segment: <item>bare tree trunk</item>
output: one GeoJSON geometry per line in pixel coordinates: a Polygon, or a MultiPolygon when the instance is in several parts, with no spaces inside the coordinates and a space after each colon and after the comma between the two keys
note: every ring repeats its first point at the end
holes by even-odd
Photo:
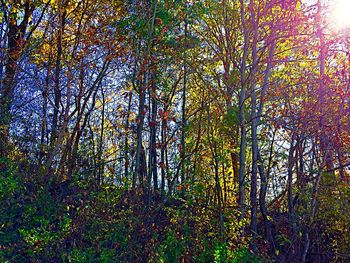
{"type": "Polygon", "coordinates": [[[19,25],[16,17],[18,16],[17,11],[14,13],[7,13],[4,9],[4,18],[8,25],[7,42],[7,49],[5,55],[5,77],[2,83],[0,92],[0,157],[6,156],[8,149],[8,144],[9,128],[11,120],[11,112],[10,112],[14,97],[15,79],[17,71],[18,62],[24,50],[26,42],[25,36],[29,20],[34,10],[34,8],[30,5],[30,1],[26,1],[24,5],[23,19],[19,25]]]}
{"type": "Polygon", "coordinates": [[[157,7],[157,0],[153,4],[153,11],[150,25],[148,30],[147,49],[145,56],[145,71],[143,75],[144,76],[143,83],[141,83],[139,93],[139,105],[137,121],[137,147],[136,152],[135,169],[133,177],[133,183],[132,185],[134,189],[136,186],[136,181],[137,175],[140,175],[141,158],[143,135],[143,129],[145,110],[145,92],[148,87],[149,83],[149,74],[151,50],[153,39],[153,34],[156,15],[157,7]]]}
{"type": "Polygon", "coordinates": [[[250,228],[252,236],[252,247],[254,252],[257,252],[256,242],[257,236],[257,208],[258,204],[257,195],[257,184],[258,162],[258,144],[257,131],[258,123],[257,112],[256,89],[256,82],[257,64],[258,60],[257,55],[257,44],[258,38],[257,19],[255,12],[255,6],[252,0],[249,3],[251,11],[251,19],[253,35],[252,46],[252,59],[251,82],[251,117],[252,121],[251,125],[252,141],[252,163],[251,186],[250,192],[251,212],[251,219],[250,228]]]}
{"type": "Polygon", "coordinates": [[[345,172],[344,167],[344,161],[345,157],[344,156],[344,152],[340,149],[338,147],[337,152],[337,156],[339,164],[339,175],[341,180],[346,180],[345,172]]]}
{"type": "Polygon", "coordinates": [[[303,147],[304,139],[302,134],[300,134],[298,139],[297,146],[298,158],[296,161],[297,164],[298,162],[298,171],[297,169],[298,176],[297,174],[298,185],[300,189],[304,187],[305,183],[303,182],[305,181],[304,168],[304,145],[303,147]]]}
{"type": "Polygon", "coordinates": [[[77,100],[77,109],[76,107],[77,114],[77,118],[75,126],[70,138],[67,143],[68,145],[73,144],[72,149],[68,156],[69,163],[68,166],[68,176],[73,174],[76,168],[76,160],[78,152],[79,144],[80,139],[89,121],[90,116],[95,107],[96,100],[97,94],[103,78],[109,66],[109,61],[108,63],[106,59],[102,68],[91,87],[87,95],[84,99],[83,105],[80,105],[80,100],[83,94],[83,82],[84,76],[83,71],[81,71],[80,82],[80,89],[79,94],[77,100]],[[90,107],[88,109],[88,103],[92,97],[92,101],[90,107]],[[87,111],[84,115],[84,113],[87,108],[87,111]]]}
{"type": "MultiPolygon", "coordinates": [[[[330,142],[328,136],[324,131],[325,125],[324,113],[325,101],[325,87],[324,83],[325,79],[325,69],[326,51],[325,38],[323,30],[322,11],[322,0],[317,0],[317,13],[316,15],[317,29],[319,36],[320,45],[319,64],[320,69],[319,76],[319,89],[320,95],[321,115],[319,121],[319,126],[321,130],[320,139],[320,147],[321,151],[324,155],[323,159],[322,164],[318,163],[318,172],[316,177],[316,181],[314,185],[312,196],[311,205],[311,212],[308,226],[305,235],[305,245],[304,250],[302,256],[302,263],[306,263],[306,258],[309,250],[310,244],[310,233],[313,226],[314,220],[316,214],[317,204],[317,199],[323,166],[326,164],[327,170],[333,171],[333,163],[331,158],[330,147],[330,142]]],[[[334,172],[331,172],[333,175],[334,177],[334,172]]]]}
{"type": "Polygon", "coordinates": [[[239,211],[239,220],[241,221],[244,217],[246,205],[245,200],[245,188],[246,152],[246,146],[247,142],[246,133],[245,107],[246,91],[246,63],[248,54],[249,42],[249,34],[246,22],[244,5],[246,1],[240,0],[240,13],[241,19],[244,38],[243,56],[241,62],[240,74],[241,88],[239,98],[239,113],[240,135],[240,141],[239,164],[239,211]]]}
{"type": "MultiPolygon", "coordinates": [[[[219,216],[220,232],[221,241],[223,242],[224,240],[224,221],[222,207],[222,198],[220,182],[219,177],[219,162],[215,152],[215,159],[214,157],[215,167],[215,180],[217,200],[219,216]]],[[[216,147],[214,147],[214,152],[216,149],[216,147]]]]}
{"type": "Polygon", "coordinates": [[[144,112],[145,100],[145,87],[141,84],[139,92],[139,111],[137,119],[137,147],[136,151],[135,170],[133,176],[133,180],[132,185],[134,189],[136,186],[136,182],[137,176],[139,176],[141,172],[141,161],[142,141],[143,127],[145,111],[144,112]]]}
{"type": "Polygon", "coordinates": [[[216,139],[215,134],[215,132],[211,125],[210,105],[208,105],[207,110],[207,114],[208,128],[207,130],[210,148],[213,160],[215,177],[214,201],[214,204],[217,203],[220,231],[220,236],[222,243],[224,240],[224,224],[222,206],[222,196],[220,183],[219,172],[219,165],[218,152],[216,139]]]}
{"type": "Polygon", "coordinates": [[[130,125],[129,121],[131,110],[132,95],[132,91],[130,91],[129,95],[127,112],[125,124],[125,131],[124,148],[125,146],[124,152],[124,156],[125,160],[124,165],[124,175],[127,180],[129,180],[129,144],[128,140],[129,134],[130,125]]]}
{"type": "Polygon", "coordinates": [[[153,184],[154,190],[155,192],[158,188],[158,184],[157,165],[157,152],[156,145],[157,123],[157,112],[156,89],[154,73],[150,73],[152,74],[150,86],[152,87],[150,91],[151,113],[150,120],[149,126],[150,124],[150,135],[149,156],[149,182],[151,179],[151,175],[153,178],[153,184]]]}
{"type": "Polygon", "coordinates": [[[45,140],[47,136],[47,108],[48,98],[49,82],[51,70],[49,65],[48,67],[47,70],[47,75],[45,81],[45,85],[44,89],[42,93],[43,98],[42,99],[42,114],[41,131],[40,146],[40,150],[39,159],[42,161],[45,155],[45,151],[47,146],[47,141],[45,144],[45,140]]]}
{"type": "Polygon", "coordinates": [[[59,25],[60,27],[58,32],[57,47],[55,75],[54,94],[54,106],[52,123],[51,146],[52,148],[58,136],[59,123],[58,121],[60,108],[61,98],[62,97],[60,84],[61,62],[62,55],[63,51],[62,45],[62,41],[65,28],[65,27],[66,12],[64,8],[63,14],[59,13],[59,25]]]}
{"type": "Polygon", "coordinates": [[[101,127],[99,139],[98,154],[98,172],[97,183],[98,185],[102,183],[103,183],[103,179],[104,167],[102,156],[103,152],[104,131],[105,113],[105,97],[103,88],[101,88],[102,102],[101,122],[101,127]]]}
{"type": "Polygon", "coordinates": [[[82,61],[81,61],[79,77],[79,92],[77,96],[75,98],[75,110],[73,111],[77,112],[77,119],[75,125],[75,126],[70,137],[67,142],[65,150],[69,153],[65,154],[69,156],[67,158],[68,160],[68,165],[67,174],[70,178],[71,177],[76,166],[78,160],[77,159],[77,154],[79,141],[82,133],[81,120],[83,112],[81,105],[81,100],[83,95],[84,89],[84,69],[82,61]],[[76,138],[75,142],[74,143],[74,138],[76,138]]]}
{"type": "Polygon", "coordinates": [[[52,147],[53,148],[49,155],[47,159],[46,166],[47,175],[49,175],[51,171],[52,166],[54,159],[66,136],[66,131],[70,117],[69,115],[70,111],[71,97],[71,91],[72,93],[71,86],[72,76],[70,70],[71,70],[71,66],[68,67],[68,71],[67,90],[66,88],[67,94],[66,103],[63,116],[63,121],[62,125],[58,134],[57,140],[55,142],[52,147]]]}
{"type": "Polygon", "coordinates": [[[226,206],[228,194],[227,180],[226,179],[225,166],[223,162],[222,164],[222,169],[223,183],[224,187],[223,202],[223,206],[226,206]]]}
{"type": "MultiPolygon", "coordinates": [[[[183,64],[184,72],[183,84],[182,95],[182,117],[181,124],[182,128],[181,139],[181,160],[182,164],[181,171],[181,183],[184,183],[186,178],[185,179],[186,160],[185,162],[186,150],[185,139],[186,135],[185,131],[186,125],[186,94],[187,74],[187,67],[186,52],[184,55],[184,60],[183,64]]],[[[185,18],[185,29],[184,27],[185,35],[185,41],[187,41],[187,21],[185,18]]]]}
{"type": "Polygon", "coordinates": [[[260,189],[259,198],[260,210],[262,214],[265,226],[266,235],[270,246],[269,249],[272,256],[275,254],[275,246],[274,239],[272,233],[272,231],[271,222],[269,218],[268,211],[266,203],[267,183],[267,180],[263,164],[263,161],[259,151],[258,153],[258,157],[260,162],[258,166],[258,168],[260,176],[260,189]]]}
{"type": "Polygon", "coordinates": [[[293,167],[295,163],[295,160],[294,155],[296,147],[295,140],[296,134],[293,132],[291,139],[289,151],[288,156],[288,169],[287,173],[288,195],[288,213],[290,222],[290,226],[293,232],[293,234],[292,241],[296,234],[297,233],[296,226],[296,222],[294,209],[293,198],[293,167]]]}
{"type": "Polygon", "coordinates": [[[165,165],[165,156],[166,138],[166,123],[164,119],[162,117],[161,132],[161,166],[160,164],[161,170],[161,194],[163,195],[165,191],[166,172],[165,165]]]}
{"type": "Polygon", "coordinates": [[[314,221],[316,215],[317,207],[317,199],[319,191],[321,178],[322,172],[323,172],[321,167],[324,165],[322,164],[323,165],[319,165],[319,169],[317,173],[316,178],[315,184],[313,188],[311,204],[311,212],[308,226],[307,227],[305,234],[305,244],[301,262],[304,263],[306,262],[306,258],[310,247],[310,241],[311,243],[310,237],[310,233],[313,227],[314,221]]]}

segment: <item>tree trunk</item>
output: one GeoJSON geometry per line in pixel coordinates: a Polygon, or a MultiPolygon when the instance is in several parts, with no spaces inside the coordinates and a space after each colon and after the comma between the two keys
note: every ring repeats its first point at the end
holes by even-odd
{"type": "Polygon", "coordinates": [[[157,125],[157,110],[156,91],[155,78],[154,73],[152,73],[151,84],[150,82],[151,88],[150,93],[151,109],[150,124],[149,122],[150,128],[150,135],[149,156],[149,183],[150,185],[151,175],[153,178],[153,187],[155,192],[158,188],[158,184],[157,165],[157,149],[156,145],[157,125]]]}
{"type": "Polygon", "coordinates": [[[252,0],[249,3],[251,11],[251,19],[253,34],[252,47],[252,59],[251,82],[251,117],[252,121],[251,125],[252,141],[252,163],[251,186],[250,194],[251,210],[251,221],[250,228],[252,236],[252,247],[254,252],[257,252],[256,242],[257,236],[257,208],[258,204],[257,195],[257,184],[258,162],[258,140],[257,136],[258,120],[257,112],[256,89],[256,82],[257,64],[258,60],[257,55],[258,30],[257,25],[257,18],[255,15],[255,6],[252,0]]]}
{"type": "Polygon", "coordinates": [[[268,240],[269,244],[270,255],[273,256],[275,253],[275,248],[274,239],[272,233],[271,221],[270,221],[266,204],[267,183],[267,180],[263,164],[263,161],[259,151],[258,156],[260,164],[259,163],[258,168],[260,176],[260,189],[259,198],[260,210],[262,214],[264,222],[267,240],[268,240]]]}
{"type": "Polygon", "coordinates": [[[26,1],[25,6],[24,17],[22,21],[19,25],[16,18],[18,12],[6,14],[4,10],[4,16],[8,23],[7,44],[7,50],[5,54],[5,75],[0,92],[0,140],[0,157],[6,156],[8,151],[9,143],[8,145],[9,129],[11,121],[11,108],[14,97],[15,79],[19,60],[24,50],[26,42],[25,36],[30,16],[34,10],[30,5],[30,1],[26,1]]]}
{"type": "Polygon", "coordinates": [[[47,108],[48,98],[49,82],[51,70],[49,65],[47,71],[47,75],[45,81],[45,85],[44,89],[42,93],[42,113],[41,130],[40,147],[39,160],[42,162],[45,156],[45,152],[47,147],[47,142],[44,141],[47,137],[47,108]]]}
{"type": "Polygon", "coordinates": [[[55,71],[54,96],[54,107],[53,112],[52,127],[51,142],[51,146],[52,148],[54,144],[57,139],[59,126],[59,117],[61,98],[62,97],[60,84],[61,62],[63,50],[62,45],[62,41],[65,27],[66,11],[64,11],[63,14],[59,14],[59,23],[60,27],[59,29],[57,43],[56,66],[55,71]]]}
{"type": "Polygon", "coordinates": [[[104,138],[104,132],[105,112],[105,97],[103,88],[101,88],[102,102],[101,122],[100,134],[99,138],[98,155],[98,173],[97,182],[98,184],[102,184],[103,183],[103,179],[104,167],[102,156],[103,152],[104,138]]]}
{"type": "Polygon", "coordinates": [[[239,195],[238,199],[239,203],[239,220],[241,221],[244,217],[246,205],[245,200],[245,172],[246,168],[245,164],[246,160],[246,146],[247,142],[246,133],[245,108],[246,90],[246,63],[248,54],[249,42],[249,33],[247,27],[245,16],[245,10],[244,6],[245,4],[243,0],[240,0],[240,13],[243,31],[244,37],[244,41],[243,54],[241,62],[240,74],[241,88],[239,98],[239,113],[240,135],[240,140],[239,163],[239,195]]]}
{"type": "MultiPolygon", "coordinates": [[[[185,130],[186,126],[186,94],[187,74],[187,70],[186,51],[184,54],[184,60],[183,64],[184,72],[183,84],[182,95],[182,117],[181,124],[182,128],[181,139],[181,160],[182,164],[181,171],[181,181],[182,185],[185,181],[186,167],[186,162],[185,158],[186,154],[186,149],[185,140],[186,134],[185,130]]],[[[184,27],[185,35],[185,41],[187,41],[187,22],[185,18],[185,29],[184,27]]]]}
{"type": "Polygon", "coordinates": [[[165,166],[165,156],[166,138],[166,122],[163,117],[162,119],[161,130],[161,166],[160,164],[161,170],[161,191],[162,197],[165,192],[166,171],[165,166]]]}
{"type": "Polygon", "coordinates": [[[293,132],[291,139],[289,151],[288,156],[288,169],[287,173],[288,195],[288,214],[289,216],[290,226],[293,232],[292,241],[295,236],[296,236],[297,232],[296,227],[296,222],[294,209],[293,198],[293,167],[295,163],[295,159],[294,155],[296,147],[295,140],[296,134],[293,132]]]}
{"type": "Polygon", "coordinates": [[[127,181],[128,180],[129,180],[129,141],[128,143],[130,125],[129,120],[131,112],[132,93],[132,91],[130,91],[129,95],[127,112],[125,124],[125,131],[124,148],[125,146],[124,152],[124,156],[125,160],[124,165],[124,175],[127,181]]]}
{"type": "Polygon", "coordinates": [[[136,153],[135,168],[132,185],[134,189],[136,186],[136,181],[137,175],[141,176],[140,171],[142,150],[143,132],[143,128],[145,113],[145,92],[148,87],[149,83],[150,65],[150,60],[153,37],[154,27],[157,9],[157,0],[153,4],[153,11],[150,25],[148,31],[147,48],[144,60],[145,62],[145,71],[140,73],[143,75],[143,80],[139,88],[139,104],[137,122],[137,146],[136,153]]]}

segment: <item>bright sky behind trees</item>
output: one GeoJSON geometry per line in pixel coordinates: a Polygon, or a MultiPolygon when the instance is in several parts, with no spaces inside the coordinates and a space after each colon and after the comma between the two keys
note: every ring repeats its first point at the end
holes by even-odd
{"type": "Polygon", "coordinates": [[[334,22],[337,29],[341,29],[350,28],[350,1],[348,0],[332,0],[334,1],[331,13],[331,19],[334,22]]]}

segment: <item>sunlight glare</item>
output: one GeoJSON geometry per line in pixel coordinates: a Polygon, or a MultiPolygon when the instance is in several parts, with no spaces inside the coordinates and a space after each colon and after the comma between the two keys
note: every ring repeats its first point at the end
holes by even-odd
{"type": "Polygon", "coordinates": [[[350,0],[333,0],[335,1],[333,10],[332,15],[332,19],[334,22],[337,29],[341,29],[350,28],[350,0]]]}

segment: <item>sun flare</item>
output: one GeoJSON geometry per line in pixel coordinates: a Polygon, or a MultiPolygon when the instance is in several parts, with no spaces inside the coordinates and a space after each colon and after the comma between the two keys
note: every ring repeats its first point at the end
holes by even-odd
{"type": "Polygon", "coordinates": [[[335,0],[335,1],[332,14],[332,19],[334,22],[337,29],[341,29],[350,28],[350,0],[335,0]]]}

